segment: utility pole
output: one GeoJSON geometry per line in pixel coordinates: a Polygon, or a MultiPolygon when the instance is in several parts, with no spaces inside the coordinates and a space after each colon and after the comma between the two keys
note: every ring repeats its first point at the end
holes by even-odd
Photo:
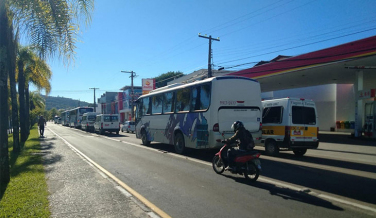
{"type": "Polygon", "coordinates": [[[120,71],[123,73],[129,73],[131,74],[130,79],[131,77],[131,118],[134,119],[134,91],[133,78],[136,77],[136,73],[132,71],[120,71]]]}
{"type": "Polygon", "coordinates": [[[199,32],[198,36],[204,38],[209,39],[209,47],[208,62],[208,78],[212,77],[212,68],[211,70],[212,66],[211,61],[212,57],[211,44],[212,40],[219,41],[220,41],[219,37],[217,38],[212,38],[210,34],[208,38],[205,33],[205,36],[202,36],[199,32]]]}
{"type": "Polygon", "coordinates": [[[94,91],[94,112],[96,112],[96,103],[95,90],[100,88],[97,88],[93,87],[95,88],[90,88],[88,89],[93,89],[94,91]]]}

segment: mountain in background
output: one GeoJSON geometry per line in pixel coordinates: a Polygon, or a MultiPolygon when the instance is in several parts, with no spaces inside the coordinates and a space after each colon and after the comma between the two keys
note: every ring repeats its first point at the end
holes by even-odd
{"type": "Polygon", "coordinates": [[[67,109],[79,107],[79,106],[84,107],[86,106],[93,107],[93,104],[91,103],[86,102],[69,98],[60,97],[46,96],[42,95],[43,98],[45,98],[46,110],[51,110],[52,108],[56,108],[57,110],[62,109],[67,109]]]}

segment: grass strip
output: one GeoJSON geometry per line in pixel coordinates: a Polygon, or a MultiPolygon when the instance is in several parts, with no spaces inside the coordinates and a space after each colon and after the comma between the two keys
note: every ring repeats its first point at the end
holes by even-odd
{"type": "Polygon", "coordinates": [[[0,217],[50,217],[48,197],[49,193],[48,192],[44,169],[42,162],[42,157],[43,153],[40,144],[37,126],[36,125],[31,129],[29,139],[25,142],[24,147],[19,155],[14,155],[12,151],[13,138],[11,133],[8,138],[9,142],[10,164],[11,169],[10,182],[7,187],[2,198],[0,200],[0,217]]]}

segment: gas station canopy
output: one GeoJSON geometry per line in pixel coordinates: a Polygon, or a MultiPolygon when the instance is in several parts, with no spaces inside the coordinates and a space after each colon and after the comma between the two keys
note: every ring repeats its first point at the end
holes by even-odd
{"type": "Polygon", "coordinates": [[[376,36],[367,38],[309,53],[297,56],[282,59],[229,74],[256,79],[260,82],[262,92],[274,91],[279,90],[328,84],[355,84],[357,80],[356,72],[360,70],[364,71],[363,79],[364,87],[370,87],[374,88],[376,85],[376,36]]]}

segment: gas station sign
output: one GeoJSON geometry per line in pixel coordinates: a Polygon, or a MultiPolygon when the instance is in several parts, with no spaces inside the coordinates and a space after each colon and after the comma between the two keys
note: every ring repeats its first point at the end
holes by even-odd
{"type": "Polygon", "coordinates": [[[358,91],[358,99],[366,99],[375,97],[375,89],[366,89],[368,90],[364,90],[358,91]]]}

